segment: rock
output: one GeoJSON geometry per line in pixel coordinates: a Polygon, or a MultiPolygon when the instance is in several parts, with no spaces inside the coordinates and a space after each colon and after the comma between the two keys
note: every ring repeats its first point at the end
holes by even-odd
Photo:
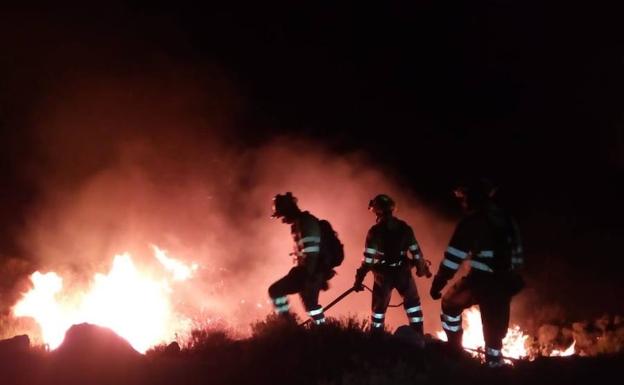
{"type": "Polygon", "coordinates": [[[179,344],[175,341],[167,345],[167,346],[164,351],[167,354],[173,355],[179,353],[181,349],[180,348],[179,344]]]}
{"type": "Polygon", "coordinates": [[[141,354],[132,348],[130,344],[110,329],[85,323],[73,326],[66,332],[64,342],[55,350],[51,352],[51,359],[47,379],[49,384],[89,384],[93,385],[108,384],[137,383],[140,373],[141,354]]]}
{"type": "Polygon", "coordinates": [[[141,357],[141,354],[134,349],[127,341],[119,336],[110,329],[90,324],[85,323],[74,325],[66,332],[64,341],[54,352],[55,355],[70,359],[85,360],[100,360],[109,361],[124,360],[141,357]]]}
{"type": "Polygon", "coordinates": [[[24,352],[29,350],[30,346],[30,341],[28,335],[19,335],[8,339],[0,340],[0,354],[7,354],[18,352],[24,352]]]}

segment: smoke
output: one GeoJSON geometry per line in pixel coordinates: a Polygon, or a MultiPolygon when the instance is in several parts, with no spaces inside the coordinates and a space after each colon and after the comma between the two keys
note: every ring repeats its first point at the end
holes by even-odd
{"type": "MultiPolygon", "coordinates": [[[[268,218],[273,195],[290,190],[299,198],[301,208],[331,222],[346,246],[347,257],[327,291],[320,295],[324,305],[352,284],[356,267],[360,264],[365,235],[375,218],[366,210],[367,201],[380,192],[391,194],[398,203],[398,216],[411,224],[425,255],[436,269],[454,224],[421,203],[417,195],[401,184],[400,178],[374,161],[375,153],[337,153],[315,138],[291,136],[266,138],[251,146],[249,138],[259,138],[244,118],[254,114],[242,86],[225,66],[192,56],[190,42],[168,17],[139,16],[128,17],[124,8],[111,10],[103,17],[81,18],[68,14],[56,20],[42,14],[5,14],[0,24],[1,40],[12,63],[0,63],[7,76],[0,96],[7,109],[2,111],[16,134],[7,150],[18,174],[37,192],[26,213],[18,239],[23,258],[1,264],[3,307],[13,304],[27,286],[26,274],[36,269],[61,273],[66,289],[88,287],[95,272],[108,272],[114,255],[128,251],[144,269],[155,269],[151,243],[168,251],[170,256],[202,266],[192,280],[175,287],[179,311],[201,319],[219,320],[241,328],[271,312],[265,290],[291,268],[291,241],[288,226],[268,218]],[[112,29],[108,19],[116,19],[112,29]]],[[[536,330],[542,323],[564,315],[558,308],[538,313],[534,310],[542,293],[528,292],[514,301],[514,317],[536,330]],[[531,301],[521,300],[530,293],[531,301]]],[[[370,294],[365,292],[352,295],[329,311],[330,316],[354,315],[369,318],[370,294]]],[[[439,330],[439,303],[428,299],[429,280],[416,279],[424,307],[426,332],[439,330]]],[[[393,327],[406,321],[403,308],[390,309],[386,317],[393,327]]],[[[299,300],[293,298],[295,309],[302,314],[299,300]]],[[[396,293],[391,302],[401,302],[396,293]]],[[[553,282],[546,275],[542,282],[553,282]]]]}
{"type": "MultiPolygon", "coordinates": [[[[269,219],[272,196],[290,190],[298,197],[301,208],[330,221],[346,246],[346,259],[319,302],[326,304],[352,285],[355,270],[360,264],[366,233],[375,220],[366,208],[370,198],[379,193],[389,193],[398,203],[398,216],[413,226],[417,239],[435,271],[455,224],[423,204],[416,194],[401,184],[399,176],[373,161],[375,155],[362,152],[339,153],[310,137],[286,136],[269,138],[256,145],[245,144],[250,127],[242,126],[236,115],[244,112],[245,100],[220,71],[196,78],[183,71],[152,70],[144,74],[122,77],[92,76],[66,82],[39,106],[34,124],[29,133],[32,149],[28,157],[20,158],[20,168],[38,189],[38,200],[29,208],[19,242],[31,265],[27,268],[23,262],[10,268],[3,292],[11,293],[1,300],[6,307],[12,305],[27,286],[26,273],[34,270],[55,271],[64,277],[65,293],[87,289],[95,272],[108,273],[114,256],[128,251],[141,269],[152,270],[159,268],[150,247],[153,243],[175,258],[201,266],[192,280],[176,285],[173,298],[178,312],[199,324],[217,322],[245,333],[250,323],[273,312],[266,293],[268,286],[292,268],[290,253],[292,246],[288,225],[269,219]]],[[[538,294],[530,288],[514,301],[512,321],[536,333],[543,323],[566,317],[563,310],[551,307],[535,312],[538,294]]],[[[370,292],[353,294],[328,312],[328,316],[370,317],[370,292]]],[[[416,279],[424,308],[426,332],[440,331],[439,304],[428,297],[429,280],[416,279]]],[[[402,307],[387,309],[387,323],[392,329],[407,321],[402,307]]],[[[295,312],[305,317],[299,299],[292,298],[295,312]]],[[[391,304],[402,301],[395,292],[391,304]]],[[[372,287],[372,273],[364,283],[372,287]]]]}
{"type": "MultiPolygon", "coordinates": [[[[261,169],[257,175],[259,183],[254,190],[254,202],[266,202],[275,191],[292,191],[299,198],[300,206],[331,222],[345,245],[346,259],[343,265],[337,269],[339,275],[331,281],[332,289],[321,294],[321,303],[326,303],[351,286],[353,282],[355,270],[361,262],[366,233],[375,219],[366,209],[368,201],[375,195],[382,192],[388,193],[398,201],[398,215],[412,225],[425,255],[437,264],[451,230],[449,223],[442,221],[419,202],[417,198],[406,191],[389,175],[368,161],[365,154],[355,154],[347,156],[338,156],[323,150],[321,145],[305,141],[279,140],[261,149],[256,154],[262,161],[257,163],[261,169]]],[[[353,295],[330,311],[332,316],[354,314],[363,317],[370,317],[370,293],[353,295]]],[[[433,309],[434,303],[427,301],[428,281],[418,280],[419,290],[424,301],[425,311],[429,314],[439,314],[433,309]]],[[[395,326],[405,322],[405,311],[401,308],[388,310],[388,324],[395,326]]],[[[285,271],[288,267],[284,258],[286,249],[281,248],[274,263],[285,271]]],[[[276,236],[285,237],[288,231],[284,227],[276,236]]],[[[431,327],[436,320],[429,318],[427,325],[431,327]]],[[[372,288],[372,273],[366,283],[372,288]]],[[[401,302],[398,296],[393,299],[393,303],[401,302]]],[[[263,227],[263,220],[256,224],[263,227]]]]}
{"type": "MultiPolygon", "coordinates": [[[[38,271],[54,271],[63,276],[66,291],[86,289],[96,272],[108,273],[114,256],[128,251],[143,269],[156,269],[150,244],[165,249],[172,257],[201,266],[193,279],[177,286],[174,297],[179,311],[200,322],[210,319],[240,329],[272,312],[266,288],[292,268],[292,242],[288,225],[269,219],[272,196],[290,190],[298,197],[301,208],[330,221],[345,245],[347,257],[327,291],[320,295],[324,304],[352,285],[355,270],[360,264],[366,231],[375,221],[366,203],[377,193],[388,193],[398,201],[398,216],[410,223],[427,258],[437,265],[452,225],[433,214],[389,172],[374,164],[366,153],[336,153],[311,138],[283,137],[269,139],[256,146],[242,145],[231,132],[245,134],[245,128],[234,131],[240,100],[229,102],[220,98],[237,98],[232,86],[222,80],[199,84],[180,76],[172,76],[164,83],[159,73],[127,78],[93,77],[66,84],[40,108],[32,134],[33,156],[22,165],[40,191],[38,202],[31,206],[19,243],[38,271]]],[[[369,316],[370,293],[359,293],[331,309],[330,316],[369,316]]],[[[438,314],[426,297],[429,281],[417,280],[427,314],[438,314]]],[[[388,311],[390,325],[406,322],[403,308],[388,311]]],[[[428,317],[425,327],[433,329],[438,317],[428,317]]],[[[303,313],[298,299],[293,298],[296,311],[303,313]]]]}
{"type": "MultiPolygon", "coordinates": [[[[114,256],[127,251],[142,269],[157,269],[150,245],[156,245],[176,259],[200,264],[195,277],[174,287],[177,309],[200,320],[216,320],[241,328],[271,312],[266,292],[269,285],[292,268],[290,232],[287,225],[268,219],[274,194],[291,190],[298,198],[302,208],[331,221],[346,246],[347,258],[328,290],[320,295],[324,304],[350,286],[361,258],[366,232],[375,220],[365,208],[370,198],[381,192],[391,194],[398,203],[398,215],[413,226],[424,253],[436,264],[451,230],[450,224],[434,215],[388,171],[371,161],[375,154],[333,152],[321,142],[308,137],[273,137],[260,140],[248,118],[256,115],[244,93],[249,92],[227,65],[197,55],[190,38],[176,26],[173,18],[131,11],[123,7],[106,10],[95,17],[82,17],[78,13],[13,12],[2,15],[2,44],[13,61],[1,64],[8,77],[0,95],[7,106],[5,123],[14,128],[8,155],[20,180],[32,193],[16,236],[22,266],[11,270],[1,302],[8,309],[28,286],[27,273],[37,270],[60,273],[66,291],[82,290],[91,284],[94,272],[108,273],[114,256]]],[[[369,317],[370,293],[354,294],[330,311],[332,316],[354,314],[369,317]]],[[[402,308],[388,311],[389,323],[405,322],[402,308]]],[[[426,301],[427,281],[417,282],[426,306],[440,306],[426,301]]],[[[427,328],[438,322],[436,309],[426,321],[427,328]]],[[[301,311],[299,300],[293,297],[296,311],[301,311]]]]}
{"type": "Polygon", "coordinates": [[[624,348],[624,323],[621,316],[613,316],[605,315],[592,321],[583,321],[566,324],[561,323],[557,324],[545,324],[541,325],[538,331],[538,337],[537,341],[541,349],[543,354],[548,355],[553,349],[568,346],[573,342],[575,343],[575,350],[578,354],[588,356],[593,356],[601,354],[613,354],[621,352],[624,348]]]}
{"type": "MultiPolygon", "coordinates": [[[[290,227],[269,218],[272,196],[292,190],[303,209],[331,222],[345,245],[347,258],[319,301],[324,305],[351,286],[361,259],[366,234],[375,219],[366,208],[369,200],[378,193],[389,193],[398,203],[398,216],[413,226],[417,239],[435,271],[455,224],[424,205],[415,193],[402,185],[398,176],[373,161],[374,155],[362,152],[338,153],[313,138],[291,136],[273,137],[253,146],[244,144],[246,127],[237,127],[236,115],[245,104],[243,100],[225,101],[220,98],[238,98],[234,85],[222,80],[199,84],[181,76],[173,76],[165,83],[157,73],[136,78],[93,78],[66,85],[58,98],[50,99],[41,109],[33,131],[34,157],[22,165],[40,190],[40,199],[28,210],[26,226],[20,237],[21,248],[33,263],[31,270],[54,271],[63,276],[66,292],[85,290],[92,282],[93,274],[109,272],[114,256],[128,251],[143,270],[158,269],[150,244],[166,250],[171,257],[201,266],[192,280],[176,285],[173,298],[178,311],[199,324],[217,322],[244,332],[251,322],[273,312],[266,293],[268,286],[292,268],[290,227]]],[[[561,309],[548,308],[536,313],[531,288],[514,301],[512,321],[535,332],[544,322],[563,317],[561,309]]],[[[353,294],[328,312],[328,316],[370,317],[370,292],[353,294]]],[[[424,308],[426,332],[440,331],[439,304],[428,297],[429,280],[416,279],[424,308]]],[[[387,321],[391,329],[406,322],[403,307],[387,309],[387,321]]],[[[292,297],[295,312],[305,317],[299,300],[292,297]]],[[[24,278],[16,288],[23,292],[26,283],[24,278]]],[[[395,292],[391,304],[402,302],[395,292]]],[[[372,273],[365,283],[372,287],[372,273]]],[[[17,298],[14,290],[11,303],[17,298]]]]}

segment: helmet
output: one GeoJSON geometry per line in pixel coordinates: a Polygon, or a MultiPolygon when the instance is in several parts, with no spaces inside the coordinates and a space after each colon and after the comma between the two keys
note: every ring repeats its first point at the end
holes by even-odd
{"type": "Polygon", "coordinates": [[[271,218],[278,218],[286,216],[298,210],[297,203],[297,198],[293,196],[291,192],[287,192],[286,194],[278,194],[274,196],[273,201],[273,210],[271,218]]]}
{"type": "Polygon", "coordinates": [[[392,198],[385,194],[379,194],[369,201],[368,209],[378,214],[383,214],[392,213],[395,209],[395,203],[392,198]]]}
{"type": "Polygon", "coordinates": [[[492,181],[486,178],[479,178],[460,183],[454,188],[453,192],[455,197],[460,199],[465,202],[470,206],[479,205],[494,197],[498,188],[492,181]]]}

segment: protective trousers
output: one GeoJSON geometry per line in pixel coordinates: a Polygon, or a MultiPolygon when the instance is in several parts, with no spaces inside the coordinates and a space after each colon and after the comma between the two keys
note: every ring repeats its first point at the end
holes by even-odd
{"type": "Polygon", "coordinates": [[[469,275],[458,282],[442,297],[442,311],[441,316],[442,326],[446,333],[449,343],[459,350],[462,345],[462,311],[474,305],[478,305],[480,309],[486,350],[486,360],[488,364],[501,362],[502,358],[502,341],[507,332],[509,321],[511,296],[500,289],[495,281],[486,277],[482,278],[469,275]]]}
{"type": "Polygon", "coordinates": [[[284,314],[288,312],[289,308],[288,295],[298,293],[309,316],[313,319],[316,324],[324,323],[325,319],[322,307],[318,303],[319,294],[325,283],[325,280],[322,274],[309,275],[303,266],[296,266],[291,269],[288,274],[274,283],[269,288],[269,295],[275,308],[276,314],[284,314]]]}
{"type": "Polygon", "coordinates": [[[411,327],[416,331],[421,334],[423,333],[423,316],[419,297],[415,283],[407,263],[400,266],[394,267],[378,267],[374,268],[374,282],[372,298],[372,311],[371,324],[373,330],[380,330],[384,328],[385,314],[391,298],[392,290],[396,289],[403,298],[404,306],[411,327]]]}

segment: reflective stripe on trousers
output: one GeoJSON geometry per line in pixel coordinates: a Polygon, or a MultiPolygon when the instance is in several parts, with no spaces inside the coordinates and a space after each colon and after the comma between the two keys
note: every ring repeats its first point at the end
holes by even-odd
{"type": "Polygon", "coordinates": [[[372,313],[371,319],[371,323],[374,328],[382,328],[384,324],[385,314],[383,313],[372,313]]]}
{"type": "Polygon", "coordinates": [[[446,314],[443,312],[441,312],[441,316],[442,326],[445,331],[450,332],[459,332],[461,329],[461,325],[462,319],[461,314],[457,316],[453,316],[446,314]]]}

